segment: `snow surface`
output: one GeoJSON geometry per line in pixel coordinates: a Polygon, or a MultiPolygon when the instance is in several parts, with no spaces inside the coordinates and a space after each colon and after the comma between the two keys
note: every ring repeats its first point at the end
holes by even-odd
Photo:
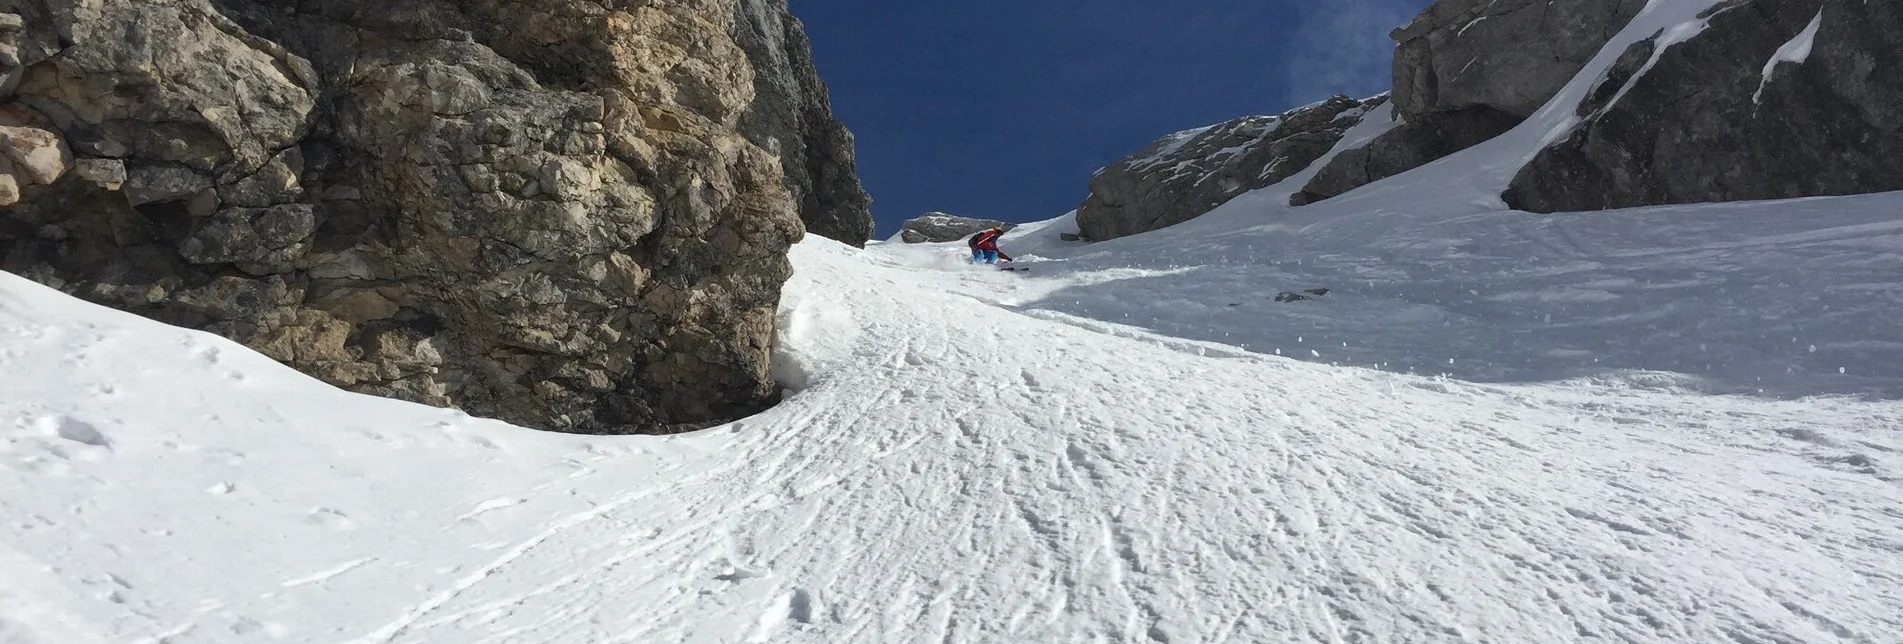
{"type": "MultiPolygon", "coordinates": [[[[1551,105],[1515,132],[1446,160],[1304,209],[1284,205],[1314,169],[1167,230],[1090,245],[1060,242],[1075,214],[1016,228],[1003,241],[1028,274],[966,265],[962,245],[880,243],[859,251],[814,236],[797,247],[779,322],[775,376],[794,390],[782,406],[740,422],[674,438],[547,435],[452,412],[339,392],[225,340],[89,305],[0,272],[0,589],[0,641],[6,644],[816,642],[1893,642],[1903,623],[1903,339],[1903,194],[1543,216],[1504,211],[1496,194],[1542,142],[1572,125],[1569,109],[1624,46],[1617,41],[1551,105]],[[1273,303],[1277,291],[1331,287],[1314,301],[1273,303]]],[[[1684,22],[1695,2],[1654,2],[1621,40],[1684,22]]],[[[1337,153],[1393,125],[1385,111],[1357,126],[1337,153]]]]}
{"type": "Polygon", "coordinates": [[[1903,580],[1896,435],[1903,413],[1895,403],[1706,395],[1616,382],[1478,384],[1300,362],[1093,319],[983,301],[1067,283],[1123,284],[1136,297],[1159,297],[1133,281],[1180,271],[1157,267],[1044,279],[958,265],[949,246],[882,246],[862,252],[815,238],[799,246],[782,320],[783,366],[802,388],[782,406],[746,421],[682,437],[575,437],[535,433],[450,412],[337,392],[221,339],[82,304],[10,275],[0,279],[0,421],[6,495],[0,498],[0,642],[1286,641],[1712,641],[1876,641],[1903,628],[1895,607],[1903,580]]]}

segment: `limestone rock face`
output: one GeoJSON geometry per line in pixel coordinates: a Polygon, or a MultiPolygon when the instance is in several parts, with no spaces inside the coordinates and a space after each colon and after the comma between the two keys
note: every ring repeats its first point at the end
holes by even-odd
{"type": "Polygon", "coordinates": [[[957,241],[993,227],[1003,227],[1008,230],[1016,226],[1002,221],[964,217],[940,212],[933,212],[905,221],[902,226],[900,235],[902,243],[940,243],[957,241]]]}
{"type": "Polygon", "coordinates": [[[1633,44],[1577,109],[1585,121],[1568,138],[1543,151],[1518,174],[1504,197],[1512,207],[1539,212],[1570,211],[1679,203],[1790,198],[1903,190],[1903,75],[1885,69],[1903,57],[1903,8],[1894,3],[1856,0],[1732,0],[1705,13],[1706,29],[1688,40],[1660,48],[1656,38],[1633,44]]]}
{"type": "Polygon", "coordinates": [[[1550,100],[1644,8],[1647,0],[1440,0],[1391,35],[1398,42],[1393,65],[1395,116],[1402,123],[1360,150],[1339,154],[1293,200],[1297,206],[1333,197],[1370,183],[1405,172],[1491,139],[1519,124],[1550,100]]]}
{"type": "Polygon", "coordinates": [[[1386,95],[1362,101],[1338,95],[1326,101],[1273,116],[1252,116],[1168,136],[1100,171],[1090,183],[1090,193],[1075,215],[1083,237],[1097,242],[1172,226],[1206,213],[1242,193],[1275,184],[1303,170],[1330,151],[1366,113],[1387,101],[1386,95]]]}
{"type": "Polygon", "coordinates": [[[862,248],[875,231],[870,211],[871,199],[862,188],[857,173],[853,135],[832,114],[828,92],[811,58],[810,47],[803,27],[788,11],[785,0],[742,0],[740,42],[755,66],[755,99],[742,126],[748,137],[761,146],[779,152],[788,187],[799,202],[801,215],[808,232],[862,248]]]}
{"type": "Polygon", "coordinates": [[[694,0],[666,3],[302,0],[0,0],[0,56],[0,147],[14,198],[0,213],[0,266],[88,299],[224,335],[346,389],[467,410],[535,427],[574,432],[659,432],[698,427],[753,413],[778,399],[769,364],[773,316],[804,221],[862,244],[871,224],[852,164],[850,135],[831,117],[799,28],[780,0],[694,0]]]}

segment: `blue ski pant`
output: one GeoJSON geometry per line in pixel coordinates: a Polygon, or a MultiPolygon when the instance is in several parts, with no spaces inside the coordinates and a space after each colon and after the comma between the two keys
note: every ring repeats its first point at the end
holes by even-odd
{"type": "Polygon", "coordinates": [[[973,249],[971,263],[978,263],[995,264],[998,259],[998,251],[994,250],[989,250],[973,249]]]}

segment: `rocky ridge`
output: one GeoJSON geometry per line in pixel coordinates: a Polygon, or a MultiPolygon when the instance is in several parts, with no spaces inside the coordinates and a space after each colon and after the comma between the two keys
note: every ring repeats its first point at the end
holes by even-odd
{"type": "Polygon", "coordinates": [[[1331,150],[1368,112],[1388,101],[1385,95],[1363,100],[1340,96],[1273,116],[1251,116],[1164,137],[1137,153],[1099,171],[1091,181],[1089,195],[1077,211],[1076,219],[1083,238],[1101,241],[1167,227],[1199,216],[1240,194],[1279,182],[1301,171],[1331,150]]]}

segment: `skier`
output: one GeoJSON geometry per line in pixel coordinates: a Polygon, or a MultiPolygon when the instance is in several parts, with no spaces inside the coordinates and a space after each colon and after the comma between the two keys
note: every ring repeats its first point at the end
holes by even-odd
{"type": "Polygon", "coordinates": [[[988,264],[996,264],[999,259],[1006,261],[1012,261],[1011,257],[1000,250],[997,244],[998,239],[1005,233],[1005,228],[994,226],[973,236],[968,242],[972,252],[971,264],[981,262],[988,264]]]}

